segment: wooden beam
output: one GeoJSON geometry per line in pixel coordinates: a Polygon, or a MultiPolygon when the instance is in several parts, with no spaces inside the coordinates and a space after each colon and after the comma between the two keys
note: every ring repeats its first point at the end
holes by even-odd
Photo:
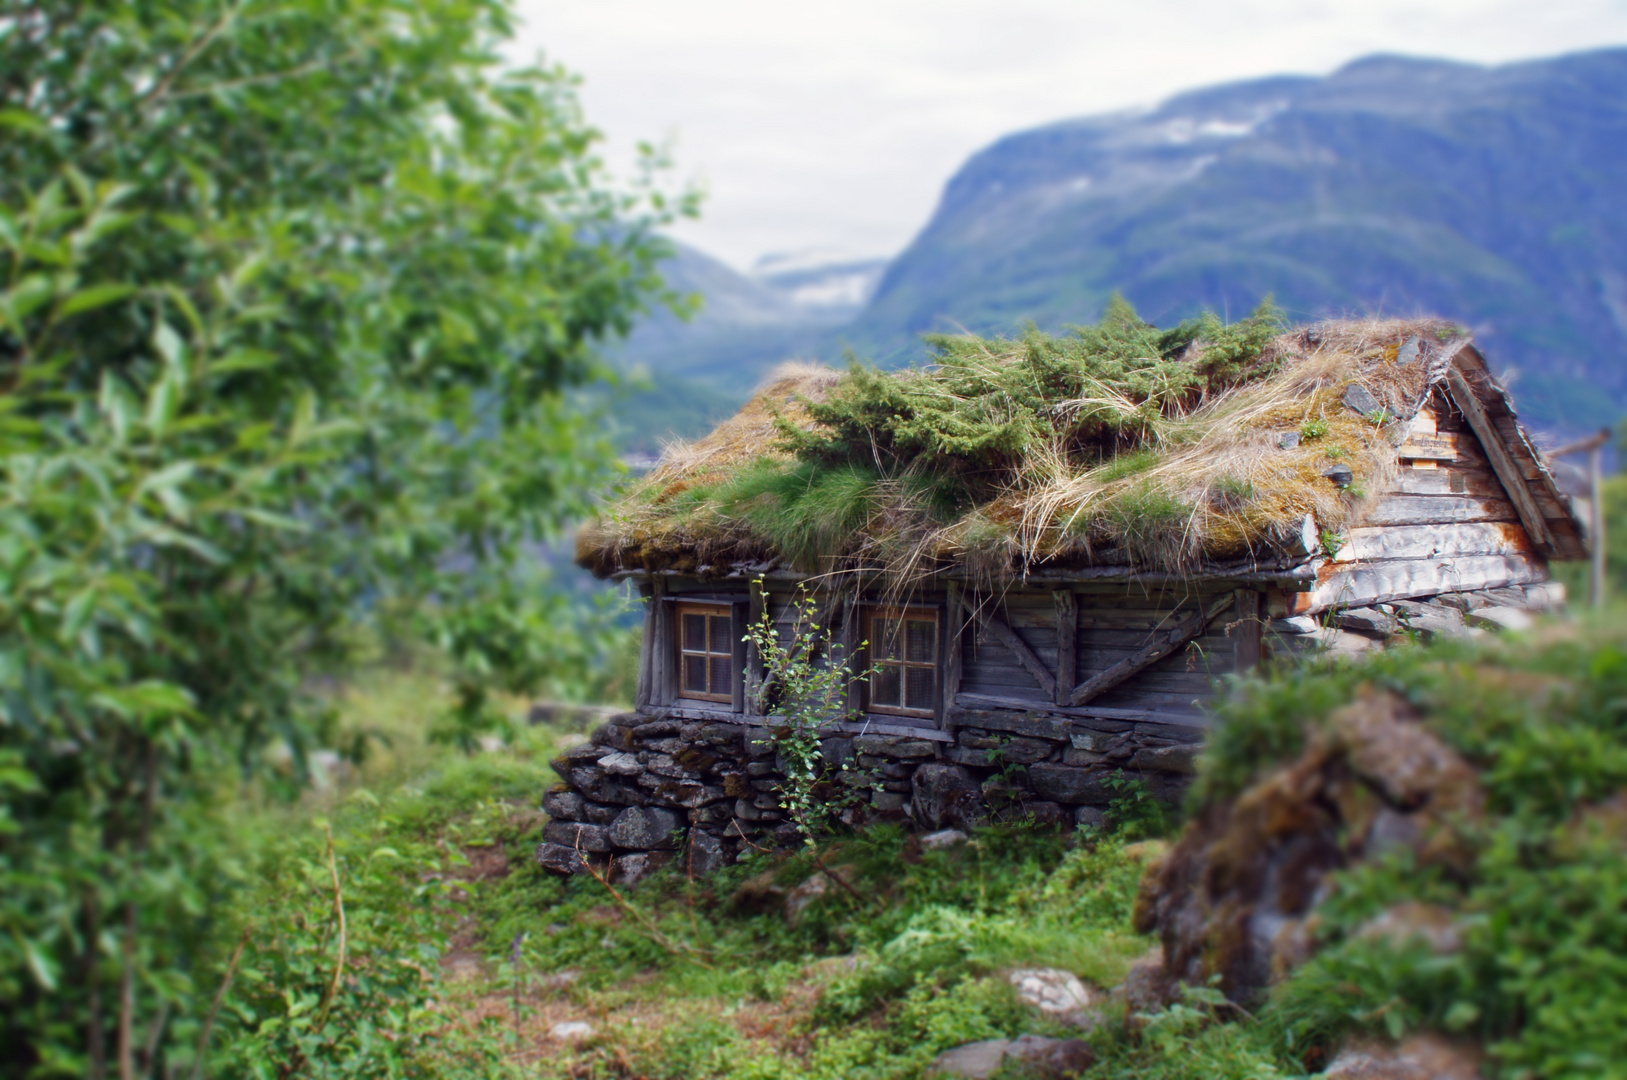
{"type": "Polygon", "coordinates": [[[1312,591],[1291,595],[1289,615],[1315,614],[1333,607],[1358,607],[1399,599],[1548,581],[1549,571],[1539,558],[1518,553],[1459,557],[1435,560],[1407,559],[1356,564],[1325,564],[1312,591]]]}
{"type": "Polygon", "coordinates": [[[1362,525],[1375,527],[1485,522],[1518,522],[1518,516],[1512,504],[1504,498],[1458,495],[1426,495],[1398,494],[1383,498],[1361,515],[1362,525]]]}
{"type": "MultiPolygon", "coordinates": [[[[861,662],[865,659],[864,640],[862,631],[863,609],[856,589],[853,599],[844,606],[841,627],[838,638],[842,653],[842,660],[846,663],[850,676],[862,671],[861,662]]],[[[854,679],[848,683],[844,697],[844,711],[851,715],[862,711],[864,704],[865,679],[854,679]]]]}
{"type": "Polygon", "coordinates": [[[1038,681],[1048,697],[1054,699],[1057,693],[1055,677],[1032,650],[1005,622],[973,605],[969,598],[962,597],[962,607],[973,616],[986,631],[990,633],[1014,654],[1019,663],[1038,681]]]}
{"type": "Polygon", "coordinates": [[[654,594],[654,584],[646,583],[641,585],[640,589],[645,606],[637,685],[635,693],[635,708],[642,709],[652,704],[654,671],[653,660],[657,634],[657,622],[661,604],[654,594]]]}
{"type": "Polygon", "coordinates": [[[1520,470],[1477,396],[1465,377],[1455,366],[1450,366],[1447,375],[1454,402],[1480,441],[1502,485],[1507,492],[1531,538],[1544,551],[1555,551],[1556,544],[1520,470]]]}
{"type": "Polygon", "coordinates": [[[1077,640],[1078,618],[1077,601],[1071,589],[1053,590],[1052,597],[1056,609],[1058,646],[1054,697],[1058,705],[1066,705],[1068,694],[1077,682],[1077,640]]]}
{"type": "Polygon", "coordinates": [[[1352,528],[1348,531],[1334,559],[1337,563],[1366,562],[1388,559],[1428,559],[1490,554],[1532,553],[1534,549],[1527,533],[1518,522],[1481,522],[1474,523],[1352,528]]]}
{"type": "Polygon", "coordinates": [[[651,652],[652,668],[650,705],[669,706],[676,698],[676,630],[674,614],[666,600],[668,591],[666,579],[656,578],[653,584],[651,603],[655,613],[654,629],[651,652]]]}
{"type": "Polygon", "coordinates": [[[746,708],[747,650],[745,638],[749,620],[749,601],[735,601],[730,604],[731,618],[730,622],[732,639],[731,658],[732,673],[731,686],[731,708],[734,713],[744,713],[746,708]]]}
{"type": "Polygon", "coordinates": [[[958,582],[949,582],[947,588],[947,598],[943,631],[943,657],[941,666],[942,678],[938,716],[939,725],[948,729],[950,711],[961,689],[963,655],[961,632],[964,622],[962,611],[962,585],[958,582]]]}
{"type": "MultiPolygon", "coordinates": [[[[763,677],[762,660],[757,644],[753,641],[746,645],[746,651],[743,712],[749,716],[761,715],[761,685],[763,677]]],[[[753,581],[750,586],[747,617],[749,626],[754,628],[758,625],[766,608],[766,595],[761,581],[753,581]]]]}
{"type": "Polygon", "coordinates": [[[1233,627],[1234,671],[1240,674],[1251,671],[1260,664],[1262,649],[1262,634],[1263,624],[1261,594],[1253,590],[1238,590],[1235,594],[1237,620],[1233,627]]]}
{"type": "Polygon", "coordinates": [[[1170,628],[1157,630],[1137,652],[1076,687],[1069,697],[1069,703],[1075,707],[1084,705],[1093,698],[1121,683],[1174,652],[1202,633],[1212,619],[1234,602],[1234,593],[1226,593],[1206,607],[1190,611],[1170,628]]]}

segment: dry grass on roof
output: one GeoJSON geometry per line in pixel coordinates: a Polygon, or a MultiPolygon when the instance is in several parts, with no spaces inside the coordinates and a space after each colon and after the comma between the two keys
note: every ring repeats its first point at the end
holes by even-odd
{"type": "MultiPolygon", "coordinates": [[[[910,580],[952,564],[997,581],[1037,567],[1100,564],[1198,572],[1204,565],[1297,554],[1306,514],[1320,532],[1337,534],[1393,476],[1402,429],[1428,390],[1430,360],[1463,332],[1436,320],[1353,320],[1319,324],[1279,334],[1262,349],[1254,376],[1150,413],[1144,402],[1125,401],[1124,408],[1138,410],[1134,437],[1093,452],[1059,426],[1055,436],[1031,440],[987,496],[970,499],[952,469],[912,464],[889,473],[869,465],[860,446],[848,462],[807,461],[786,447],[786,430],[815,427],[808,407],[851,388],[852,375],[810,366],[780,369],[742,411],[699,442],[673,447],[655,470],[579,539],[578,560],[604,574],[619,569],[719,570],[730,564],[773,559],[807,572],[867,569],[910,580]],[[1362,416],[1342,401],[1351,383],[1360,383],[1384,408],[1376,417],[1362,416]],[[1416,338],[1418,359],[1398,362],[1401,346],[1416,338]],[[1327,475],[1342,465],[1354,480],[1343,488],[1327,475]]],[[[986,363],[1022,364],[1021,342],[988,342],[986,363]]],[[[936,378],[932,368],[897,375],[916,392],[936,378]]],[[[968,408],[994,409],[999,403],[966,402],[968,408]]],[[[1184,355],[1202,355],[1200,341],[1184,355]]]]}

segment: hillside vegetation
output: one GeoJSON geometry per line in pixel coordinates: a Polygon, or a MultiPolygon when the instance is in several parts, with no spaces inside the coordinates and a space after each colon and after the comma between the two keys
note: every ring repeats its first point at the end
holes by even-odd
{"type": "Polygon", "coordinates": [[[1627,629],[1618,621],[1543,625],[1528,638],[1442,646],[1403,646],[1363,663],[1296,668],[1235,685],[1188,814],[1196,822],[1255,798],[1361,701],[1390,694],[1467,767],[1482,807],[1473,819],[1451,819],[1452,858],[1427,845],[1347,858],[1319,895],[1307,938],[1287,977],[1235,1005],[1223,975],[1159,995],[1144,956],[1170,927],[1146,927],[1149,887],[1191,843],[1151,839],[1171,824],[1132,788],[1111,811],[1108,829],[1070,836],[1005,827],[940,850],[885,828],[829,842],[821,862],[853,889],[837,888],[809,857],[757,855],[712,877],[688,881],[681,861],[635,888],[545,874],[530,862],[551,749],[580,735],[534,727],[507,751],[450,764],[391,794],[352,790],[334,817],[337,874],[351,921],[348,990],[319,1025],[297,1003],[318,1001],[334,967],[334,884],[320,827],[293,831],[273,849],[241,916],[255,925],[244,967],[255,976],[228,997],[223,1023],[291,1054],[300,1037],[337,1051],[316,1075],[382,1075],[387,1059],[406,1075],[699,1078],[919,1077],[939,1053],[970,1041],[1034,1034],[1085,1039],[1095,1059],[1088,1078],[1286,1077],[1318,1074],[1354,1039],[1380,1054],[1391,1042],[1434,1031],[1451,1051],[1495,1077],[1590,1078],[1627,1075],[1627,1070],[1627,629]],[[1068,969],[1092,989],[1089,1031],[1022,1002],[1008,973],[1038,967],[1068,969]],[[370,1045],[340,1034],[363,1017],[377,1037],[370,1045]],[[378,994],[399,1003],[375,1013],[378,994]]]}

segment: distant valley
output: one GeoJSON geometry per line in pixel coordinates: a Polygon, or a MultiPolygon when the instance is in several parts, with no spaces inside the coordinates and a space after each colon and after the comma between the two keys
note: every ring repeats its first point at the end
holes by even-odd
{"type": "MultiPolygon", "coordinates": [[[[766,263],[748,277],[688,248],[667,265],[673,288],[706,296],[706,311],[687,324],[665,315],[653,318],[616,352],[618,362],[648,370],[676,434],[694,434],[738,404],[769,368],[789,356],[839,360],[845,348],[886,367],[928,360],[920,334],[964,328],[991,334],[1016,332],[1029,319],[1050,330],[1096,318],[1113,290],[1122,291],[1150,321],[1164,324],[1210,309],[1237,318],[1270,293],[1297,321],[1331,313],[1440,314],[1472,326],[1497,367],[1510,371],[1521,410],[1537,427],[1564,434],[1614,423],[1627,410],[1627,48],[1493,67],[1384,56],[1355,61],[1326,78],[1282,76],[1184,93],[1152,109],[1067,121],[1010,135],[972,157],[948,183],[934,216],[907,249],[886,265],[815,258],[766,263]]],[[[620,411],[647,445],[657,441],[651,419],[639,423],[637,395],[620,411]]]]}

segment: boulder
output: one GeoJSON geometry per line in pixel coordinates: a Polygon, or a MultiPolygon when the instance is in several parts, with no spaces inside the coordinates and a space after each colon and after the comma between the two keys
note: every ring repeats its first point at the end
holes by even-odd
{"type": "Polygon", "coordinates": [[[890,736],[863,735],[853,739],[854,747],[858,753],[897,759],[912,759],[933,757],[935,753],[934,743],[926,740],[914,740],[890,736]]]}
{"type": "Polygon", "coordinates": [[[610,827],[609,838],[614,845],[621,848],[642,849],[669,849],[677,846],[673,835],[681,825],[678,816],[671,811],[657,807],[630,807],[621,812],[610,827]]]}
{"type": "Polygon", "coordinates": [[[912,804],[917,822],[929,829],[940,829],[952,824],[962,828],[967,821],[975,820],[981,815],[980,784],[964,766],[936,763],[927,763],[918,768],[912,778],[912,804]]]}
{"type": "Polygon", "coordinates": [[[921,846],[928,850],[945,850],[966,842],[968,838],[967,834],[957,829],[946,829],[926,834],[920,838],[921,846]]]}
{"type": "Polygon", "coordinates": [[[927,1071],[928,1077],[960,1077],[969,1080],[989,1080],[1001,1067],[1012,1040],[994,1039],[967,1044],[944,1052],[937,1057],[927,1071]]]}
{"type": "Polygon", "coordinates": [[[605,754],[597,760],[598,767],[608,775],[629,777],[636,776],[643,772],[644,768],[635,754],[619,751],[605,754]]]}
{"type": "Polygon", "coordinates": [[[989,760],[996,765],[1017,764],[1028,765],[1045,760],[1051,754],[1056,744],[1042,739],[1023,737],[1013,737],[995,747],[989,760]]]}
{"type": "Polygon", "coordinates": [[[1082,827],[1105,828],[1107,823],[1105,812],[1099,808],[1088,806],[1079,806],[1074,811],[1074,823],[1076,827],[1082,827]]]}
{"type": "Polygon", "coordinates": [[[1046,799],[1068,805],[1089,804],[1106,806],[1118,794],[1105,783],[1111,773],[1098,770],[1072,767],[1053,763],[1039,763],[1028,768],[1028,779],[1035,792],[1046,799]]]}

